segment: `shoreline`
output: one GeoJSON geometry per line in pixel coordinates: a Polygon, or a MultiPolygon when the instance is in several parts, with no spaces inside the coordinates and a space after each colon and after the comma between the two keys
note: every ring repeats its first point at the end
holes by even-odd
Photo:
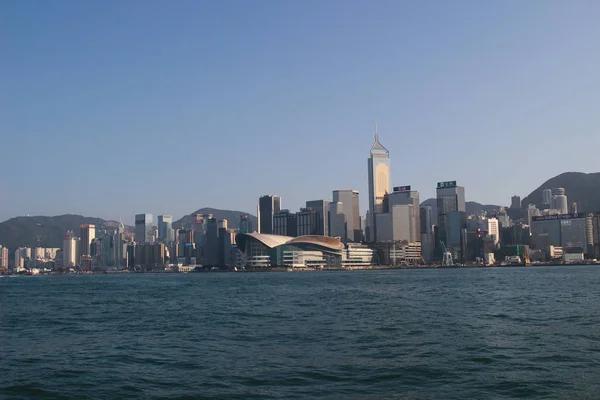
{"type": "Polygon", "coordinates": [[[148,271],[115,270],[107,271],[73,272],[42,272],[33,274],[31,273],[6,273],[0,274],[0,277],[9,276],[65,275],[104,275],[133,274],[185,274],[189,273],[193,274],[206,273],[263,273],[294,272],[298,273],[307,272],[342,272],[365,271],[398,270],[426,270],[449,269],[475,269],[498,268],[545,267],[554,267],[558,266],[573,267],[596,266],[600,267],[600,263],[565,264],[559,263],[542,263],[527,265],[522,264],[500,265],[461,265],[451,266],[429,265],[382,266],[377,266],[362,268],[299,268],[293,269],[285,267],[275,267],[260,269],[256,269],[234,270],[230,269],[210,270],[205,269],[182,272],[162,270],[148,271]]]}

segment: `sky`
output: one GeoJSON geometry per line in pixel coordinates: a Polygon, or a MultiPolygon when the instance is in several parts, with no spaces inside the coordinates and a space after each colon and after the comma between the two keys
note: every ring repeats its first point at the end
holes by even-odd
{"type": "Polygon", "coordinates": [[[359,189],[362,213],[367,209],[367,160],[377,118],[380,141],[390,151],[392,185],[412,185],[424,199],[435,196],[436,181],[456,180],[466,188],[466,199],[488,204],[508,204],[513,193],[524,197],[548,179],[565,171],[600,172],[598,149],[600,145],[600,1],[529,0],[475,1],[224,0],[220,1],[80,1],[0,1],[0,221],[22,215],[57,215],[69,213],[133,222],[134,213],[170,214],[177,218],[206,206],[255,213],[259,195],[280,194],[283,207],[296,211],[307,200],[331,198],[334,189],[359,189]]]}

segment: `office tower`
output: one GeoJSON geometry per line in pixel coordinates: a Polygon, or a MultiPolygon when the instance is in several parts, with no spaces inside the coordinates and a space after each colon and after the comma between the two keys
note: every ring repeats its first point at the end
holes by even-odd
{"type": "Polygon", "coordinates": [[[219,233],[218,221],[214,217],[209,219],[208,220],[206,237],[207,235],[206,243],[206,247],[204,253],[204,260],[206,265],[215,265],[218,263],[219,233]]]}
{"type": "Polygon", "coordinates": [[[420,218],[421,246],[421,251],[424,261],[428,263],[433,261],[433,257],[435,248],[434,246],[433,221],[433,209],[431,205],[420,206],[419,214],[420,218]]]}
{"type": "Polygon", "coordinates": [[[421,234],[429,234],[433,233],[433,210],[432,206],[428,205],[420,206],[420,228],[421,234]]]}
{"type": "Polygon", "coordinates": [[[0,245],[0,268],[7,269],[8,269],[8,259],[9,255],[8,248],[4,247],[5,246],[0,245]]]}
{"type": "Polygon", "coordinates": [[[79,253],[79,264],[77,265],[82,265],[81,261],[83,257],[87,257],[91,256],[91,242],[96,238],[95,231],[95,225],[89,224],[81,224],[80,227],[79,253]]]}
{"type": "Polygon", "coordinates": [[[135,217],[135,241],[138,243],[151,243],[153,240],[153,218],[152,214],[136,214],[135,217]]]}
{"type": "Polygon", "coordinates": [[[196,257],[199,262],[204,256],[204,248],[206,247],[207,239],[207,231],[208,221],[213,218],[213,214],[196,214],[191,232],[191,236],[188,240],[193,243],[197,252],[196,257]]]}
{"type": "Polygon", "coordinates": [[[521,200],[520,196],[515,195],[511,197],[511,208],[521,208],[521,200]]]}
{"type": "Polygon", "coordinates": [[[320,235],[327,236],[329,231],[328,220],[328,208],[329,201],[323,200],[315,200],[311,201],[306,201],[306,208],[312,209],[316,212],[317,216],[317,224],[314,235],[320,235]]]}
{"type": "Polygon", "coordinates": [[[136,243],[134,242],[128,242],[126,249],[126,266],[129,268],[134,268],[135,266],[135,255],[136,243]]]}
{"type": "Polygon", "coordinates": [[[339,237],[344,242],[348,242],[348,234],[351,233],[350,241],[354,241],[354,230],[350,231],[347,227],[347,215],[344,211],[344,206],[342,202],[333,202],[329,204],[329,216],[330,221],[329,226],[329,236],[334,237],[339,237]]]}
{"type": "Polygon", "coordinates": [[[239,228],[239,233],[249,233],[253,232],[252,224],[250,219],[248,215],[240,215],[239,228]]]}
{"type": "Polygon", "coordinates": [[[415,225],[415,207],[411,204],[400,204],[391,206],[388,212],[375,214],[377,234],[378,242],[400,242],[405,241],[411,243],[420,241],[420,236],[417,236],[417,231],[421,229],[415,225]]]}
{"type": "Polygon", "coordinates": [[[219,229],[223,229],[227,230],[228,228],[228,223],[227,219],[221,219],[219,220],[218,221],[218,227],[219,229]]]}
{"type": "Polygon", "coordinates": [[[92,242],[90,252],[90,256],[92,256],[93,268],[96,269],[105,269],[106,267],[113,266],[115,262],[114,253],[114,248],[115,244],[113,235],[109,235],[106,231],[99,231],[97,237],[92,242]]]}
{"type": "Polygon", "coordinates": [[[345,215],[347,233],[346,231],[345,237],[350,241],[358,242],[362,241],[362,234],[360,210],[359,199],[359,192],[356,190],[333,190],[333,202],[338,202],[342,203],[343,211],[345,215]]]}
{"type": "Polygon", "coordinates": [[[264,195],[259,198],[259,213],[258,217],[259,221],[259,233],[269,234],[273,234],[273,217],[276,212],[281,210],[281,197],[274,195],[264,195]]]}
{"type": "Polygon", "coordinates": [[[559,195],[566,195],[566,192],[564,188],[552,188],[551,191],[552,196],[559,195]]]}
{"type": "Polygon", "coordinates": [[[158,241],[165,242],[169,242],[173,240],[172,233],[173,232],[172,225],[172,215],[158,215],[158,241]]]}
{"type": "Polygon", "coordinates": [[[74,267],[78,265],[79,259],[78,255],[79,243],[79,238],[75,237],[74,236],[72,231],[67,231],[63,239],[63,268],[69,268],[74,267]]]}
{"type": "Polygon", "coordinates": [[[303,208],[298,212],[296,213],[297,233],[298,236],[311,235],[315,235],[318,228],[318,216],[316,212],[312,209],[307,208],[303,208]]]}
{"type": "Polygon", "coordinates": [[[389,152],[379,141],[377,125],[375,131],[375,141],[370,151],[368,162],[369,214],[369,220],[367,221],[368,231],[368,241],[377,241],[376,232],[376,221],[375,214],[384,212],[383,207],[383,201],[385,194],[390,192],[390,161],[389,152]]]}
{"type": "Polygon", "coordinates": [[[412,241],[419,241],[421,236],[420,227],[420,205],[419,192],[412,190],[410,186],[394,187],[393,192],[384,196],[384,208],[386,212],[390,212],[393,205],[412,205],[413,207],[412,213],[413,217],[411,224],[414,228],[416,238],[412,241]]]}
{"type": "Polygon", "coordinates": [[[437,197],[438,229],[439,241],[450,251],[457,255],[461,260],[466,250],[466,244],[463,236],[463,230],[466,229],[466,211],[465,188],[461,186],[457,186],[456,181],[438,182],[436,192],[437,197]]]}
{"type": "Polygon", "coordinates": [[[279,211],[274,214],[274,229],[273,234],[278,235],[294,237],[297,236],[297,227],[296,214],[289,211],[290,210],[285,209],[279,211]]]}
{"type": "Polygon", "coordinates": [[[561,245],[565,251],[567,249],[572,249],[582,253],[587,253],[587,223],[586,218],[582,215],[562,215],[560,221],[560,225],[561,245]]]}
{"type": "Polygon", "coordinates": [[[235,239],[236,231],[232,229],[219,228],[219,257],[218,264],[228,266],[235,264],[235,259],[236,258],[232,257],[233,251],[233,247],[236,243],[235,239]]]}
{"type": "Polygon", "coordinates": [[[546,189],[542,190],[542,204],[543,204],[547,207],[545,208],[550,208],[552,201],[552,190],[550,189],[546,189]]]}

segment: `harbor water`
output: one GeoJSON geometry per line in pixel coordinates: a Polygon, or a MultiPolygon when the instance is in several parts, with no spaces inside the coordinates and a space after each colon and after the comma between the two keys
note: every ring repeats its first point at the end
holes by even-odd
{"type": "Polygon", "coordinates": [[[600,268],[592,266],[364,271],[345,272],[141,274],[4,277],[0,278],[0,399],[194,399],[198,398],[251,399],[329,398],[334,399],[598,399],[600,395],[600,268]]]}

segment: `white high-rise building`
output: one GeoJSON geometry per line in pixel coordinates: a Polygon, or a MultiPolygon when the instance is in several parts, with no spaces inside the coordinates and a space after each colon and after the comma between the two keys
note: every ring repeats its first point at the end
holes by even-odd
{"type": "Polygon", "coordinates": [[[9,253],[8,248],[1,245],[0,246],[0,268],[7,269],[8,269],[9,259],[8,261],[9,253]]]}
{"type": "Polygon", "coordinates": [[[550,189],[544,189],[542,192],[542,203],[546,205],[551,206],[552,200],[552,190],[550,189]]]}
{"type": "Polygon", "coordinates": [[[488,235],[493,237],[494,244],[498,244],[500,237],[500,225],[498,219],[494,218],[482,218],[479,222],[479,229],[488,233],[488,235]]]}
{"type": "Polygon", "coordinates": [[[68,268],[73,267],[77,265],[78,259],[79,238],[75,237],[71,231],[68,231],[65,235],[63,241],[63,267],[68,268]]]}
{"type": "Polygon", "coordinates": [[[565,195],[554,195],[552,198],[552,209],[554,209],[558,210],[560,214],[568,214],[569,210],[568,209],[568,203],[567,196],[565,195]]]}

